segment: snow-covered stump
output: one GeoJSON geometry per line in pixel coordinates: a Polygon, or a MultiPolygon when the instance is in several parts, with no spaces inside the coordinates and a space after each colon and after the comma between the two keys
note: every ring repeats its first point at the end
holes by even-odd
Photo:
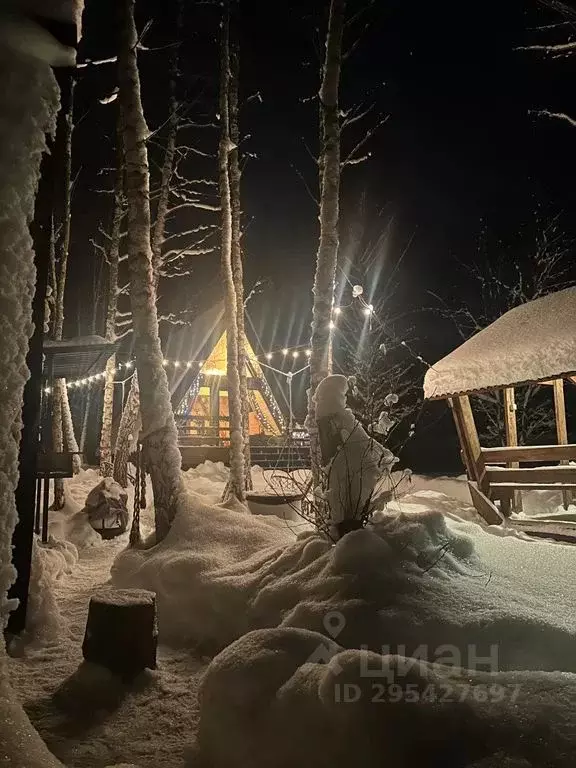
{"type": "Polygon", "coordinates": [[[137,589],[118,589],[108,588],[98,592],[91,597],[85,635],[82,648],[84,660],[102,666],[124,679],[132,679],[145,669],[155,669],[158,631],[156,613],[156,596],[154,592],[137,589]]]}

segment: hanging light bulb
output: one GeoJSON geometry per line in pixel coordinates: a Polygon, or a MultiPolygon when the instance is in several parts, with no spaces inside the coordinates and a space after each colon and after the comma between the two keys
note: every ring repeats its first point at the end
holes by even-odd
{"type": "Polygon", "coordinates": [[[289,349],[285,348],[282,350],[282,354],[286,356],[288,354],[288,350],[289,349]]]}
{"type": "Polygon", "coordinates": [[[368,316],[372,314],[374,308],[372,304],[368,304],[363,310],[365,315],[368,316]]]}
{"type": "Polygon", "coordinates": [[[311,351],[310,349],[306,349],[305,353],[306,355],[306,357],[311,357],[312,352],[311,351]]]}
{"type": "Polygon", "coordinates": [[[294,350],[292,354],[292,355],[294,359],[298,358],[299,355],[299,351],[298,350],[294,350]]]}
{"type": "Polygon", "coordinates": [[[268,361],[272,360],[273,356],[274,355],[270,352],[268,352],[265,356],[268,361]]]}
{"type": "Polygon", "coordinates": [[[335,328],[335,324],[334,321],[331,320],[329,323],[329,329],[332,330],[335,328]]]}
{"type": "Polygon", "coordinates": [[[340,307],[335,307],[333,311],[335,315],[340,315],[342,310],[341,309],[340,307]]]}
{"type": "Polygon", "coordinates": [[[168,361],[169,360],[165,359],[162,362],[162,364],[165,368],[168,364],[168,361]]]}
{"type": "Polygon", "coordinates": [[[192,362],[190,361],[188,361],[186,365],[186,366],[188,369],[192,367],[192,362]]]}
{"type": "Polygon", "coordinates": [[[356,298],[360,297],[363,293],[363,288],[362,286],[357,284],[353,286],[352,291],[352,295],[355,299],[356,298]]]}
{"type": "Polygon", "coordinates": [[[133,367],[133,363],[132,361],[128,361],[126,364],[126,368],[129,369],[131,369],[133,367]]]}
{"type": "Polygon", "coordinates": [[[174,360],[174,365],[176,368],[180,367],[180,363],[177,359],[175,362],[174,360]]]}

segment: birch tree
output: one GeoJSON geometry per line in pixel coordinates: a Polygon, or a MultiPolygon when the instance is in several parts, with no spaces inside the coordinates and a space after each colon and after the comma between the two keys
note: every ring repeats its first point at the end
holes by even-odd
{"type": "MultiPolygon", "coordinates": [[[[106,260],[108,275],[105,334],[107,341],[114,342],[116,338],[116,330],[118,299],[118,282],[120,251],[121,229],[124,216],[124,164],[122,148],[122,125],[119,111],[117,121],[116,140],[117,144],[116,159],[116,176],[114,190],[114,199],[112,221],[106,254],[106,260]]],[[[112,450],[112,437],[114,394],[114,383],[116,363],[116,356],[112,355],[107,361],[105,372],[105,380],[103,396],[102,421],[100,441],[100,472],[104,477],[113,475],[112,450]]]]}
{"type": "MultiPolygon", "coordinates": [[[[229,175],[232,223],[231,230],[231,256],[233,279],[236,298],[236,306],[238,349],[238,364],[242,413],[245,470],[247,491],[252,489],[251,466],[251,456],[249,434],[249,415],[250,409],[248,391],[246,357],[245,312],[243,268],[243,258],[241,240],[242,233],[241,224],[241,172],[239,158],[240,133],[239,124],[239,48],[236,33],[229,43],[229,68],[230,74],[228,86],[228,108],[231,149],[229,155],[229,175]]],[[[229,348],[229,355],[233,356],[233,348],[229,348]]]]}
{"type": "Polygon", "coordinates": [[[321,151],[319,160],[320,178],[320,194],[319,207],[320,235],[313,289],[313,310],[310,365],[310,382],[307,425],[310,436],[311,462],[314,487],[319,482],[321,461],[319,439],[315,415],[314,393],[319,383],[332,372],[330,328],[334,299],[335,281],[339,242],[338,226],[339,220],[340,177],[341,170],[339,97],[340,77],[342,61],[342,45],[346,0],[331,0],[322,81],[319,95],[320,103],[321,151]]]}
{"type": "MultiPolygon", "coordinates": [[[[74,89],[75,82],[72,78],[65,107],[58,117],[62,122],[60,153],[62,164],[62,210],[59,235],[57,242],[53,230],[51,246],[51,269],[54,297],[53,338],[57,341],[62,341],[65,309],[65,294],[71,230],[72,153],[74,89]]],[[[65,449],[74,453],[73,460],[74,473],[78,472],[80,468],[79,448],[75,436],[65,379],[56,379],[53,384],[52,399],[52,446],[54,451],[61,452],[65,449]]],[[[62,509],[65,501],[64,486],[62,479],[55,479],[54,484],[54,498],[53,505],[55,509],[62,509]]]]}
{"type": "Polygon", "coordinates": [[[158,542],[165,537],[176,514],[178,498],[182,491],[181,462],[176,429],[158,332],[158,323],[152,259],[148,156],[146,143],[149,135],[142,107],[137,59],[137,34],[134,16],[134,0],[121,0],[120,6],[121,16],[118,73],[119,96],[123,122],[123,145],[126,171],[125,176],[125,190],[127,206],[127,249],[130,278],[130,296],[134,330],[134,345],[140,395],[140,411],[142,423],[142,436],[146,465],[151,476],[154,498],[156,538],[158,542]]]}
{"type": "MultiPolygon", "coordinates": [[[[230,435],[230,477],[227,493],[240,501],[245,501],[246,482],[244,429],[240,375],[238,312],[238,300],[234,276],[233,251],[233,235],[234,221],[232,207],[230,172],[229,165],[231,152],[238,147],[232,142],[230,128],[230,83],[231,79],[229,37],[230,18],[229,3],[226,3],[221,33],[220,66],[220,95],[219,100],[221,129],[218,156],[219,181],[221,216],[221,265],[224,288],[224,296],[227,337],[227,376],[230,435]]],[[[240,299],[242,312],[244,299],[240,299]]],[[[235,270],[238,277],[238,264],[235,270]]],[[[237,234],[239,246],[239,231],[237,234]]]]}

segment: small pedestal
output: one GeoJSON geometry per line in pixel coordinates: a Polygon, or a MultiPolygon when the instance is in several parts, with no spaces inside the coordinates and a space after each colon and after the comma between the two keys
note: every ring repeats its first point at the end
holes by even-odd
{"type": "Polygon", "coordinates": [[[91,597],[83,647],[83,656],[86,661],[103,666],[124,679],[132,679],[146,668],[156,669],[157,627],[155,593],[146,590],[105,588],[91,597]]]}

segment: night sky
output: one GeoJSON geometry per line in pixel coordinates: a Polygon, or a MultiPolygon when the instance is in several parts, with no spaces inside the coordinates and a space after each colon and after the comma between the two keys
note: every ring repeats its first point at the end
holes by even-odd
{"type": "MultiPolygon", "coordinates": [[[[526,235],[536,215],[544,219],[557,215],[569,236],[575,235],[576,128],[530,113],[543,108],[575,114],[576,58],[557,60],[514,49],[526,43],[565,40],[571,29],[539,36],[530,30],[534,25],[556,20],[544,14],[535,1],[487,0],[483,3],[377,0],[363,18],[369,23],[357,48],[344,64],[341,101],[344,110],[359,102],[376,103],[372,115],[344,140],[344,153],[381,114],[390,116],[367,146],[372,156],[366,163],[345,170],[342,193],[342,230],[344,244],[349,227],[360,226],[372,232],[393,218],[390,237],[382,254],[383,279],[410,241],[399,275],[399,290],[392,300],[394,312],[408,312],[418,339],[418,352],[432,363],[459,343],[451,326],[426,309],[434,305],[430,292],[449,298],[470,290],[455,263],[477,260],[480,232],[489,230],[492,243],[502,243],[503,258],[521,260],[527,248],[526,235]],[[366,200],[360,222],[359,200],[366,200]]],[[[311,287],[318,233],[317,211],[301,177],[316,194],[317,172],[307,149],[318,151],[317,93],[328,2],[270,3],[263,0],[242,0],[240,27],[243,148],[246,160],[243,182],[247,290],[260,278],[266,285],[248,308],[266,348],[302,343],[308,334],[311,287]]],[[[114,66],[85,71],[78,87],[74,161],[79,174],[74,201],[71,276],[68,316],[71,334],[86,328],[85,291],[90,290],[96,265],[88,240],[109,213],[109,197],[93,192],[107,180],[101,169],[112,163],[113,110],[97,103],[114,85],[114,66]]],[[[182,44],[183,87],[193,119],[213,121],[216,114],[218,6],[186,2],[185,38],[182,44]]],[[[201,309],[218,294],[218,255],[200,258],[192,276],[162,289],[162,300],[201,309]]],[[[459,467],[454,435],[446,417],[423,437],[409,458],[419,468],[438,470],[459,467]],[[430,444],[442,444],[431,455],[430,444]]],[[[113,1],[87,0],[82,57],[100,58],[114,52],[113,1]]],[[[151,128],[166,119],[166,51],[141,55],[144,105],[151,128]]],[[[140,23],[154,19],[147,45],[162,45],[175,40],[171,0],[137,2],[140,23]]],[[[205,128],[196,138],[204,151],[216,153],[218,131],[205,128]]],[[[216,173],[215,161],[200,158],[199,173],[216,173]]],[[[435,421],[445,406],[431,407],[430,423],[435,421]]],[[[365,3],[350,2],[352,14],[365,3]]]]}

